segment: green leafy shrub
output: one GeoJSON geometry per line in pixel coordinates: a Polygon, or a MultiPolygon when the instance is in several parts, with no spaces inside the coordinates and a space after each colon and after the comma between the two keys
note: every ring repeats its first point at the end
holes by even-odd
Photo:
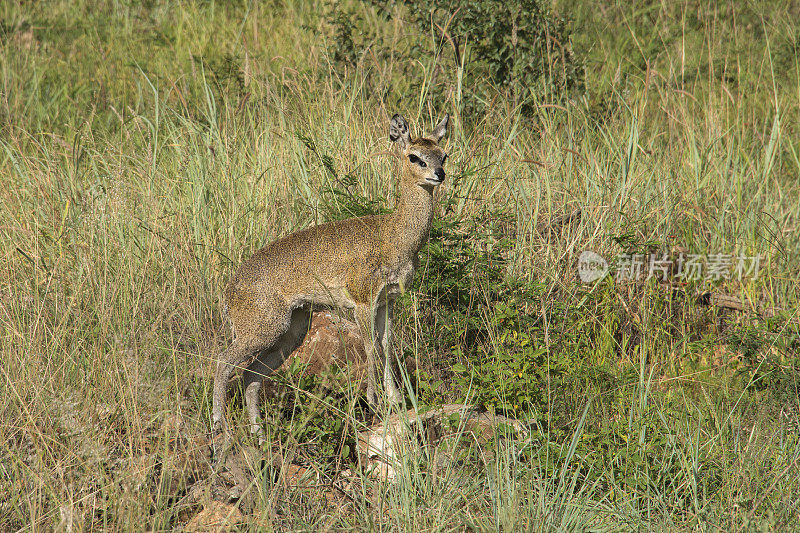
{"type": "Polygon", "coordinates": [[[529,99],[544,96],[559,96],[584,87],[583,66],[571,49],[568,20],[553,13],[548,3],[541,0],[478,0],[465,2],[450,0],[433,0],[427,3],[427,9],[419,9],[417,5],[409,0],[400,0],[407,6],[413,20],[423,35],[431,30],[431,23],[443,36],[453,51],[455,65],[467,65],[468,77],[465,85],[482,85],[484,80],[512,96],[525,110],[530,111],[529,99]]]}
{"type": "Polygon", "coordinates": [[[382,84],[381,98],[394,87],[406,86],[415,97],[421,90],[438,105],[461,82],[462,116],[468,124],[495,101],[497,93],[511,98],[524,114],[532,114],[534,100],[544,98],[557,100],[584,89],[584,65],[571,48],[569,19],[555,14],[546,2],[539,0],[480,0],[465,2],[450,0],[431,0],[423,8],[411,1],[362,0],[360,9],[333,4],[326,10],[325,19],[331,33],[330,57],[339,68],[354,67],[368,47],[379,58],[396,60],[397,66],[393,71],[400,80],[385,80],[382,84]],[[376,32],[369,19],[389,20],[398,16],[416,29],[416,34],[410,35],[405,46],[389,50],[396,45],[376,32]],[[434,69],[419,68],[419,59],[426,57],[436,57],[434,69]],[[430,47],[428,35],[435,34],[434,50],[430,47]],[[461,81],[456,74],[460,66],[464,68],[461,81]],[[436,76],[440,68],[449,74],[436,76]]]}
{"type": "Polygon", "coordinates": [[[437,368],[423,368],[420,372],[420,395],[424,401],[434,403],[450,396],[449,400],[462,400],[469,390],[468,401],[491,410],[517,416],[541,411],[546,401],[547,379],[559,379],[565,361],[548,361],[540,315],[526,311],[529,305],[544,300],[544,285],[522,281],[507,273],[509,251],[513,243],[508,230],[509,221],[500,213],[487,211],[473,218],[460,221],[435,219],[430,242],[421,253],[422,272],[416,278],[414,292],[424,303],[420,306],[422,329],[431,333],[426,339],[426,349],[436,353],[437,368]]]}

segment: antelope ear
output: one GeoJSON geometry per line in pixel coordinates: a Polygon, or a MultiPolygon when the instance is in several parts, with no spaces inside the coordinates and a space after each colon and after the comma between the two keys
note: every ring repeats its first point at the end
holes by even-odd
{"type": "Polygon", "coordinates": [[[444,118],[442,120],[434,129],[428,136],[428,137],[432,139],[438,143],[447,133],[447,126],[449,122],[449,114],[445,114],[444,118]]]}
{"type": "Polygon", "coordinates": [[[408,124],[402,115],[396,114],[391,118],[389,136],[391,141],[399,143],[400,147],[404,150],[411,144],[410,131],[408,124]]]}

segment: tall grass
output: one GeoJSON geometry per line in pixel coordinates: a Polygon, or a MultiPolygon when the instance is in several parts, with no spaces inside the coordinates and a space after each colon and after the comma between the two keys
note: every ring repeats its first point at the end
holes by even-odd
{"type": "MultiPolygon", "coordinates": [[[[425,130],[445,111],[457,117],[448,145],[450,177],[440,194],[452,207],[439,217],[466,221],[492,211],[509,217],[508,275],[542,288],[534,313],[541,316],[548,361],[569,373],[571,386],[545,392],[548,400],[530,420],[531,438],[494,444],[492,461],[452,460],[437,470],[429,449],[413,442],[395,483],[380,484],[359,473],[345,497],[332,489],[343,457],[318,456],[296,435],[326,436],[311,417],[285,415],[288,399],[270,399],[276,457],[303,457],[319,474],[311,484],[290,487],[268,467],[253,465],[247,517],[265,529],[464,531],[794,528],[798,495],[797,291],[800,146],[797,135],[800,97],[795,3],[734,4],[725,8],[702,4],[627,6],[595,1],[560,7],[575,18],[576,49],[587,59],[587,94],[557,105],[539,101],[535,117],[523,117],[502,97],[463,127],[460,72],[434,53],[418,58],[423,87],[439,82],[453,88],[440,101],[395,76],[405,68],[364,55],[354,71],[335,68],[322,3],[54,2],[0,6],[0,200],[0,413],[0,530],[178,528],[196,511],[187,489],[210,474],[205,449],[214,358],[230,339],[220,308],[221,289],[237,265],[265,242],[328,218],[335,188],[385,207],[394,206],[396,162],[387,139],[388,118],[398,111],[425,130]],[[680,306],[653,285],[579,284],[574,271],[578,253],[589,248],[604,255],[654,246],[684,246],[696,253],[763,254],[761,276],[689,287],[680,306]],[[714,312],[692,302],[693,293],[718,291],[775,311],[776,318],[714,312]],[[555,231],[542,230],[552,218],[580,208],[582,218],[555,231]],[[369,81],[380,75],[395,83],[391,99],[373,95],[369,81]]],[[[430,342],[448,324],[425,317],[427,301],[420,295],[404,310],[399,338],[425,371],[447,373],[456,357],[430,342]]],[[[365,422],[353,392],[334,400],[349,439],[365,422]]],[[[428,42],[397,18],[382,28],[402,53],[407,38],[428,42]]],[[[448,384],[422,397],[469,401],[470,391],[448,384]]],[[[497,347],[504,332],[490,308],[480,319],[497,347]]],[[[302,390],[293,391],[298,403],[312,401],[302,390]]],[[[246,426],[236,408],[235,423],[246,426]]]]}

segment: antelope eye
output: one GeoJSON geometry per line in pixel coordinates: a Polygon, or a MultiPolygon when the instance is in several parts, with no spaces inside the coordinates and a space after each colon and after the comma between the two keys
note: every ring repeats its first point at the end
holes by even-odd
{"type": "Polygon", "coordinates": [[[409,156],[409,160],[411,163],[415,163],[424,168],[425,166],[426,168],[427,164],[414,154],[410,154],[409,156]]]}

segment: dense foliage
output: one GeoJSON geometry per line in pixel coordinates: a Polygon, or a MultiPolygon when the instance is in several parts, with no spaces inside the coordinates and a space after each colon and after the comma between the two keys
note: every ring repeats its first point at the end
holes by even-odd
{"type": "Polygon", "coordinates": [[[554,13],[546,2],[539,0],[486,0],[463,2],[436,0],[423,5],[409,1],[362,0],[361,9],[336,3],[329,6],[326,18],[332,32],[329,49],[332,58],[340,68],[355,67],[370,53],[387,60],[400,53],[403,84],[393,88],[380,81],[382,97],[403,97],[408,93],[429,92],[434,100],[441,100],[451,93],[461,102],[466,123],[475,123],[495,102],[495,94],[508,98],[523,115],[532,116],[537,102],[562,101],[571,95],[580,94],[584,87],[584,69],[582,60],[573,52],[569,20],[554,13]],[[401,19],[415,25],[418,31],[408,37],[406,45],[400,48],[375,27],[375,19],[387,24],[401,19]],[[414,58],[429,52],[431,38],[434,43],[435,57],[443,61],[433,69],[458,72],[455,78],[443,78],[441,72],[428,72],[415,63],[414,58]]]}

